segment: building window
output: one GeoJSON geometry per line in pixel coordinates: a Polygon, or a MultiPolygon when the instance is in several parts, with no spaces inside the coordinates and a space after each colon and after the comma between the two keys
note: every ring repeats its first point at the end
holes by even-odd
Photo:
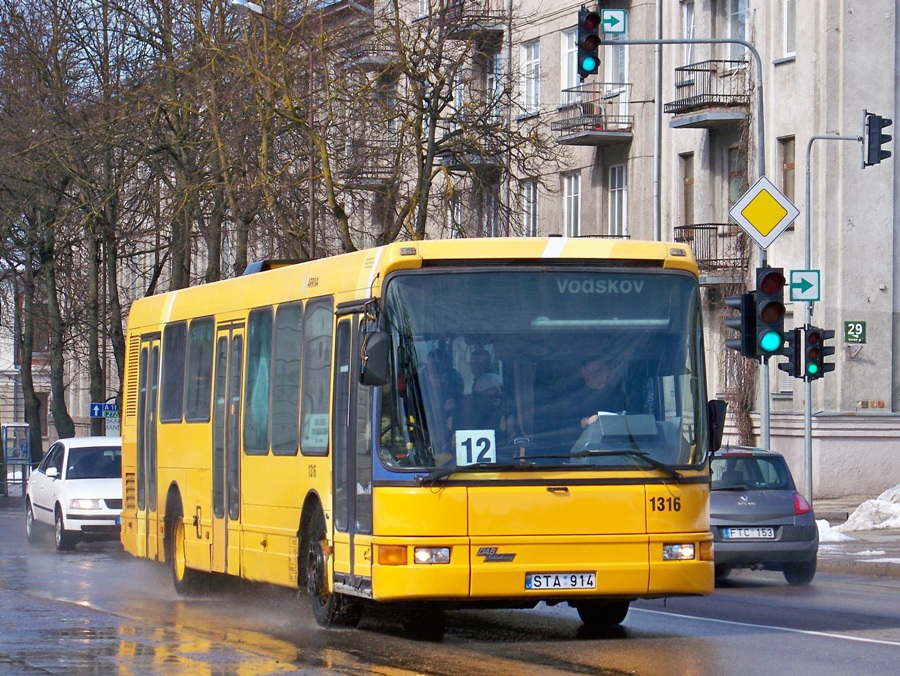
{"type": "Polygon", "coordinates": [[[571,237],[580,235],[580,173],[567,174],[563,176],[564,217],[565,235],[571,237]]]}
{"type": "Polygon", "coordinates": [[[538,41],[522,44],[520,50],[522,106],[527,113],[534,113],[539,111],[540,101],[540,45],[538,41]]]}
{"type": "Polygon", "coordinates": [[[503,64],[500,52],[487,56],[485,75],[485,101],[488,113],[488,121],[492,123],[500,122],[501,102],[503,91],[503,64]]]}
{"type": "Polygon", "coordinates": [[[497,237],[502,236],[500,229],[500,222],[498,210],[499,200],[499,185],[494,183],[490,183],[482,186],[481,191],[481,236],[486,237],[497,237]]]}
{"type": "Polygon", "coordinates": [[[609,171],[609,235],[624,236],[626,229],[626,199],[627,195],[626,174],[626,166],[623,164],[610,166],[609,171]]]}
{"type": "Polygon", "coordinates": [[[682,175],[682,181],[683,185],[682,194],[683,205],[682,218],[682,225],[692,225],[696,224],[694,212],[694,157],[693,153],[681,155],[682,175]]]}
{"type": "Polygon", "coordinates": [[[616,44],[621,40],[627,39],[627,34],[612,34],[605,37],[606,46],[605,55],[605,77],[607,85],[605,94],[613,94],[623,91],[627,78],[627,46],[622,44],[616,44]]]}
{"type": "MultiPolygon", "coordinates": [[[[795,204],[795,137],[786,137],[779,140],[779,144],[781,159],[781,189],[783,193],[791,202],[795,204]]],[[[794,228],[794,222],[792,222],[788,228],[794,228]]]]}
{"type": "Polygon", "coordinates": [[[745,150],[740,147],[733,147],[728,149],[727,161],[728,175],[728,203],[726,211],[730,209],[746,192],[749,188],[747,170],[747,156],[745,150]]]}
{"type": "Polygon", "coordinates": [[[538,185],[536,180],[526,180],[522,182],[522,197],[523,215],[524,235],[532,237],[537,236],[538,200],[538,185]]]}
{"type": "Polygon", "coordinates": [[[795,43],[796,38],[795,31],[795,0],[783,0],[783,34],[784,42],[783,47],[785,56],[791,56],[795,55],[796,46],[795,43]]]}
{"type": "MultiPolygon", "coordinates": [[[[746,40],[747,0],[728,0],[728,38],[733,39],[746,40]]],[[[737,44],[729,44],[729,59],[739,61],[744,60],[747,51],[744,46],[737,44]]]]}
{"type": "MultiPolygon", "coordinates": [[[[683,29],[683,39],[694,39],[695,18],[694,9],[694,0],[683,0],[682,5],[683,29]]],[[[694,48],[694,44],[686,44],[684,47],[684,65],[693,63],[694,48]]]]}
{"type": "Polygon", "coordinates": [[[579,85],[579,77],[577,73],[577,62],[576,31],[572,29],[563,32],[561,38],[561,101],[563,105],[574,103],[580,100],[580,93],[573,90],[579,85]]]}
{"type": "Polygon", "coordinates": [[[455,195],[447,201],[447,209],[446,214],[447,222],[448,238],[453,239],[462,237],[462,207],[459,195],[455,195]]]}

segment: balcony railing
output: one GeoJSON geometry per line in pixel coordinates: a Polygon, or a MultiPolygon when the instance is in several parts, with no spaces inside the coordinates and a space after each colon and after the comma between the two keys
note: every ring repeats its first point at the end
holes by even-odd
{"type": "Polygon", "coordinates": [[[509,13],[505,6],[495,0],[453,0],[440,15],[440,24],[448,30],[448,37],[461,40],[496,35],[504,31],[509,21],[509,13]]]}
{"type": "Polygon", "coordinates": [[[664,113],[677,115],[712,107],[719,107],[749,106],[750,100],[748,81],[748,65],[746,61],[724,60],[709,60],[698,63],[675,68],[675,84],[677,99],[664,105],[664,113]]]}
{"type": "Polygon", "coordinates": [[[630,140],[633,131],[634,117],[629,111],[631,83],[590,83],[563,90],[563,101],[557,110],[557,119],[551,122],[551,129],[564,134],[556,140],[560,143],[580,145],[604,145],[611,142],[630,140]]]}
{"type": "Polygon", "coordinates": [[[690,245],[702,273],[710,273],[739,275],[745,270],[749,259],[749,238],[740,227],[732,223],[707,223],[675,227],[674,232],[675,241],[690,245]]]}

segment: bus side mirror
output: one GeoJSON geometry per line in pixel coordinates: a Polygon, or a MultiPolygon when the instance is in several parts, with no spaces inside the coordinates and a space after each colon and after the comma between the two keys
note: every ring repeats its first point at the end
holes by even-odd
{"type": "Polygon", "coordinates": [[[710,400],[708,403],[708,416],[710,451],[712,453],[716,452],[721,447],[724,431],[724,427],[726,415],[727,402],[723,400],[710,400]]]}
{"type": "Polygon", "coordinates": [[[361,351],[361,359],[360,382],[364,385],[373,386],[384,385],[389,382],[390,350],[391,341],[387,333],[380,331],[373,331],[364,335],[361,351]]]}

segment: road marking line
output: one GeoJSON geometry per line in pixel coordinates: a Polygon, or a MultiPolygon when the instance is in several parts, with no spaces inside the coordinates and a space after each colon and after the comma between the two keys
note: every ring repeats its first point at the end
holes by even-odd
{"type": "Polygon", "coordinates": [[[850,641],[895,646],[900,646],[900,642],[838,634],[770,625],[765,625],[693,616],[663,611],[658,611],[640,608],[631,608],[635,611],[676,617],[724,624],[759,629],[766,629],[807,635],[841,639],[850,641]]]}

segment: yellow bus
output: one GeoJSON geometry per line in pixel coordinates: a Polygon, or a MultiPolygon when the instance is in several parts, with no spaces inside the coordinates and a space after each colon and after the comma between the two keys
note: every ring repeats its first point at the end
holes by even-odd
{"type": "Polygon", "coordinates": [[[241,277],[135,301],[129,314],[122,423],[124,500],[122,538],[126,552],[169,564],[178,593],[193,594],[221,574],[300,589],[308,593],[316,619],[323,626],[355,626],[367,604],[393,604],[413,612],[418,628],[440,626],[445,609],[569,603],[588,626],[619,625],[633,599],[708,594],[713,590],[713,545],[708,523],[709,456],[720,445],[725,402],[707,401],[699,282],[693,254],[682,244],[589,238],[550,237],[405,242],[310,262],[255,264],[241,277]]]}

